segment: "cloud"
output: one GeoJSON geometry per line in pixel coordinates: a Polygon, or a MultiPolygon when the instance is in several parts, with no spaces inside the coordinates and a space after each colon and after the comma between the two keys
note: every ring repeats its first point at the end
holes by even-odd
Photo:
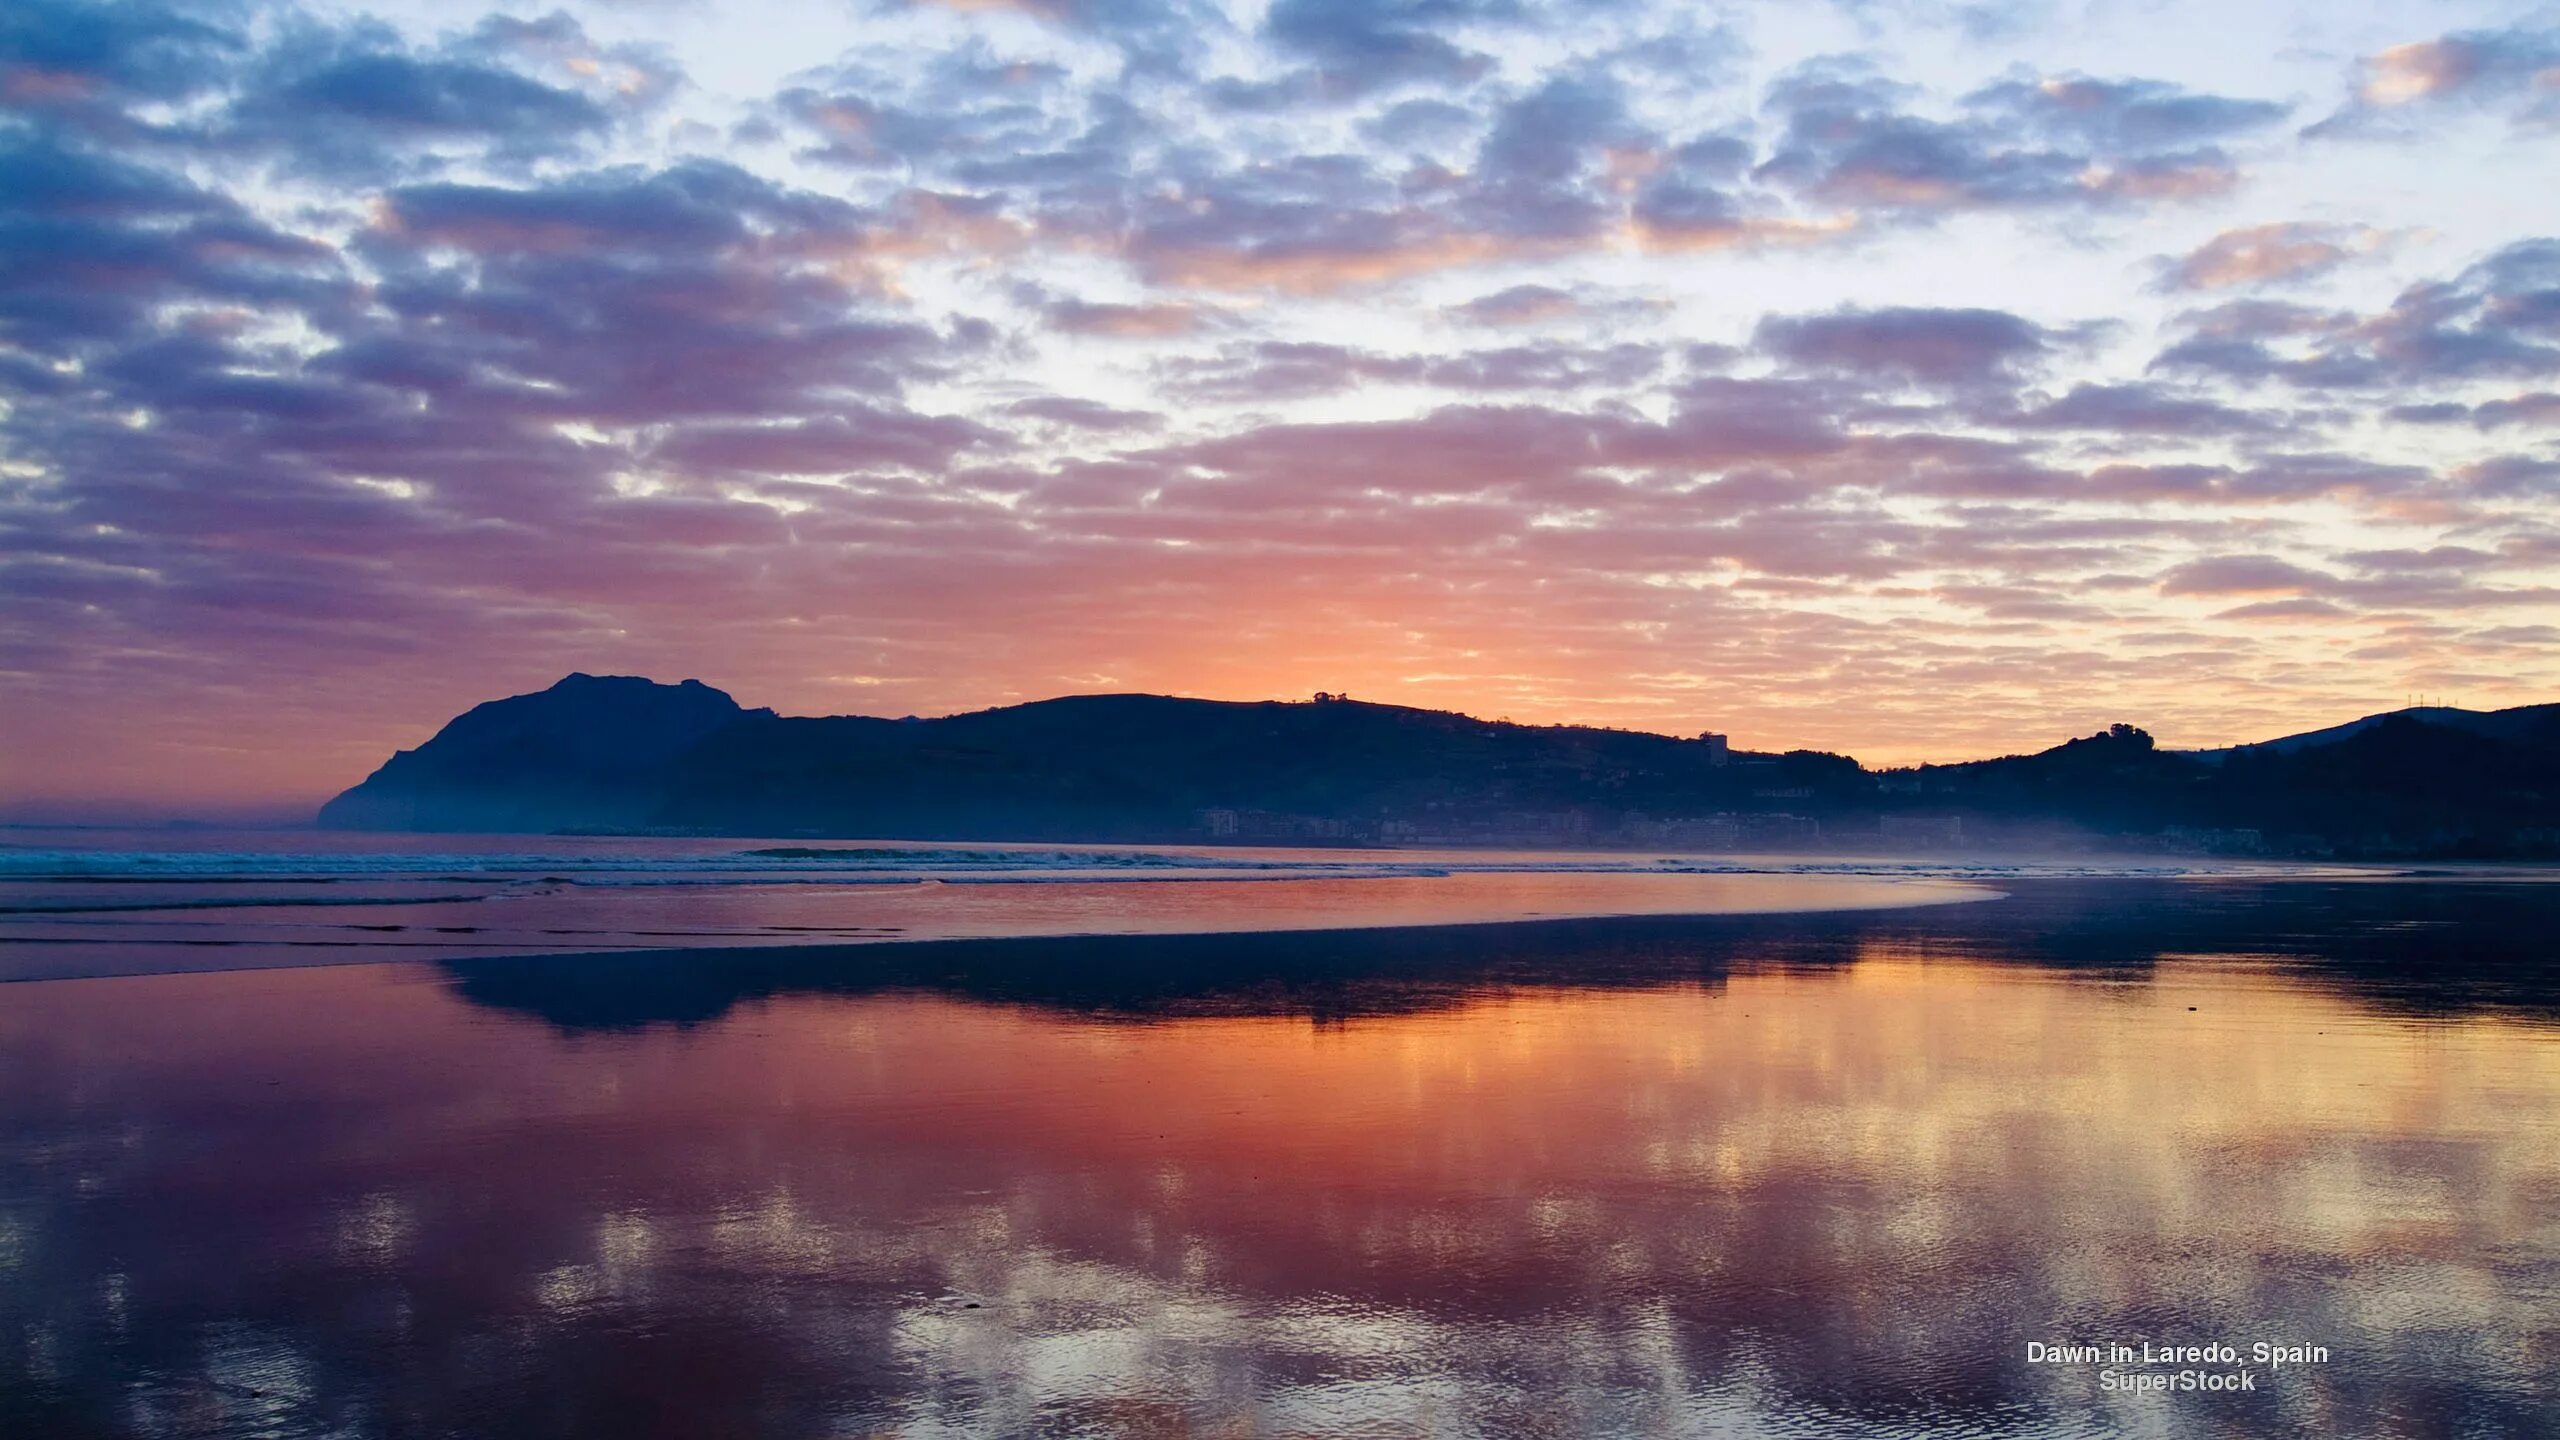
{"type": "Polygon", "coordinates": [[[472,29],[419,46],[376,19],[323,22],[292,8],[277,7],[270,26],[256,26],[250,8],[210,5],[184,12],[155,5],[59,7],[50,0],[30,0],[0,26],[0,108],[73,134],[227,164],[246,158],[344,182],[381,182],[462,160],[513,166],[580,151],[620,125],[647,113],[683,82],[680,70],[661,53],[641,45],[597,45],[564,13],[527,21],[491,16],[472,29]]]}
{"type": "Polygon", "coordinates": [[[865,408],[782,424],[723,424],[681,428],[651,448],[647,458],[654,463],[701,469],[755,472],[780,475],[819,475],[892,468],[939,472],[960,450],[995,441],[995,432],[957,417],[919,415],[865,408]]]}
{"type": "Polygon", "coordinates": [[[1585,347],[1560,345],[1518,345],[1432,358],[1420,372],[1424,382],[1449,389],[1467,391],[1535,391],[1562,394],[1589,387],[1614,395],[1641,388],[1666,366],[1664,351],[1655,346],[1633,342],[1585,347]]]}
{"type": "Polygon", "coordinates": [[[1465,173],[1426,166],[1395,175],[1367,157],[1349,153],[1301,154],[1237,169],[1197,171],[1165,177],[1169,183],[1137,198],[1114,241],[1149,282],[1210,289],[1268,289],[1307,294],[1386,283],[1447,268],[1574,253],[1602,245],[1626,228],[1627,198],[1609,182],[1610,156],[1648,151],[1657,138],[1628,114],[1621,85],[1601,73],[1571,73],[1510,97],[1495,108],[1465,173]]]}
{"type": "Polygon", "coordinates": [[[1612,458],[1620,463],[1668,466],[1683,469],[1719,468],[1750,461],[1806,459],[1838,452],[1849,444],[1839,420],[1843,391],[1821,382],[1708,376],[1693,379],[1674,392],[1671,418],[1659,426],[1624,424],[1613,426],[1607,443],[1612,458]]]}
{"type": "Polygon", "coordinates": [[[1966,106],[1985,115],[2005,115],[2030,131],[2058,140],[2073,140],[2099,155],[2137,155],[2179,151],[2238,138],[2273,126],[2291,109],[2284,103],[2197,93],[2157,80],[2107,80],[2068,74],[2048,77],[2014,76],[1967,96],[1966,106]]]}
{"type": "Polygon", "coordinates": [[[1163,424],[1163,417],[1154,413],[1117,408],[1095,401],[1065,396],[1041,396],[1017,401],[1005,407],[1006,415],[1086,431],[1130,431],[1151,429],[1163,424]]]}
{"type": "Polygon", "coordinates": [[[11,198],[0,228],[0,320],[12,340],[64,358],[90,353],[92,346],[131,342],[149,331],[162,308],[176,303],[255,307],[278,306],[330,311],[354,301],[349,279],[330,244],[275,227],[231,197],[159,169],[35,141],[0,148],[0,191],[11,198]]]}
{"type": "Polygon", "coordinates": [[[1443,208],[1411,201],[1394,183],[1349,155],[1312,155],[1236,173],[1202,174],[1172,193],[1142,197],[1116,242],[1143,279],[1152,284],[1194,288],[1314,293],[1375,283],[1494,257],[1518,247],[1493,234],[1463,230],[1443,208]]]}
{"type": "Polygon", "coordinates": [[[1523,7],[1508,0],[1275,0],[1263,18],[1262,35],[1279,51],[1306,61],[1322,94],[1335,99],[1355,98],[1393,87],[1462,85],[1484,77],[1493,67],[1491,58],[1450,38],[1468,30],[1508,22],[1523,15],[1523,7]]]}
{"type": "Polygon", "coordinates": [[[521,162],[559,151],[608,128],[615,120],[608,107],[573,90],[544,83],[504,67],[461,56],[409,53],[388,30],[361,25],[347,34],[310,33],[296,43],[270,52],[216,129],[221,142],[288,153],[297,165],[364,178],[396,171],[403,153],[453,141],[478,147],[495,160],[521,162]]]}
{"type": "Polygon", "coordinates": [[[2278,381],[2305,387],[2413,387],[2471,380],[2538,377],[2560,373],[2560,240],[2532,239],[2505,246],[2449,280],[2410,285],[2379,313],[2361,315],[2260,302],[2215,307],[2184,318],[2189,335],[2154,358],[2153,368],[2249,381],[2278,381]]]}
{"type": "Polygon", "coordinates": [[[1476,229],[1538,239],[1585,240],[1609,228],[1621,204],[1595,180],[1606,150],[1644,151],[1656,144],[1654,134],[1631,119],[1622,86],[1596,74],[1562,75],[1501,107],[1480,149],[1462,205],[1476,229]]]}
{"type": "Polygon", "coordinates": [[[1656,253],[1769,250],[1841,240],[1883,220],[1964,209],[2146,203],[2227,189],[2238,172],[2213,143],[2264,127],[2283,107],[2140,80],[2005,81],[1964,98],[1954,122],[1905,112],[1917,93],[1839,64],[1804,68],[1772,89],[1770,108],[1787,126],[1767,161],[1748,126],[1670,132],[1628,100],[1645,69],[1633,44],[1556,64],[1528,83],[1508,83],[1453,35],[1535,29],[1540,12],[1510,5],[1441,0],[1385,8],[1287,0],[1266,14],[1263,37],[1279,55],[1318,58],[1274,80],[1215,77],[1198,88],[1207,104],[1253,125],[1284,123],[1312,85],[1324,103],[1364,101],[1420,85],[1438,93],[1396,99],[1359,118],[1359,133],[1419,148],[1401,162],[1359,149],[1189,143],[1121,97],[1076,92],[1065,70],[972,50],[896,69],[851,62],[783,92],[773,113],[810,159],[876,173],[919,167],[953,190],[979,192],[988,212],[1054,245],[1118,254],[1148,287],[1312,295],[1397,286],[1449,269],[1531,263],[1632,245],[1656,253]]]}
{"type": "Polygon", "coordinates": [[[566,11],[558,10],[531,19],[491,13],[453,44],[459,52],[542,69],[567,84],[616,107],[635,110],[656,106],[688,83],[683,71],[663,48],[647,43],[601,44],[594,40],[580,23],[566,11]]]}
{"type": "Polygon", "coordinates": [[[2488,110],[2504,114],[2521,129],[2546,130],[2560,123],[2560,31],[2520,26],[2506,29],[2453,32],[2434,39],[2393,46],[2358,60],[2352,100],[2304,133],[2315,138],[2409,134],[2409,120],[2449,109],[2488,110]]]}
{"type": "Polygon", "coordinates": [[[2223,193],[2238,184],[2238,167],[2218,143],[2268,127],[2286,112],[2279,104],[2196,93],[2157,81],[2105,81],[2076,76],[2008,80],[1966,96],[1953,119],[1935,119],[1913,110],[1916,92],[1858,65],[1833,60],[1808,63],[1773,85],[1768,107],[1783,122],[1783,134],[1756,176],[1823,203],[1915,217],[1960,210],[2111,206],[2191,199],[2223,193]]]}
{"type": "Polygon", "coordinates": [[[1465,392],[1534,391],[1562,394],[1589,387],[1619,394],[1652,378],[1665,364],[1664,354],[1658,347],[1633,343],[1605,346],[1520,345],[1442,355],[1395,355],[1315,342],[1262,341],[1201,357],[1178,357],[1159,368],[1169,384],[1189,397],[1230,403],[1261,404],[1328,394],[1365,384],[1393,384],[1465,392]]]}
{"type": "Polygon", "coordinates": [[[1754,149],[1748,139],[1712,132],[1647,155],[1633,176],[1635,194],[1629,210],[1629,226],[1635,239],[1648,250],[1675,252],[1781,247],[1841,238],[1858,228],[1858,216],[1843,209],[1805,215],[1790,208],[1749,178],[1754,149]]]}
{"type": "Polygon", "coordinates": [[[0,13],[0,110],[95,134],[126,140],[149,138],[159,127],[134,115],[136,106],[186,102],[220,85],[249,51],[248,35],[212,15],[146,0],[114,5],[69,3],[65,0],[21,0],[0,13]]]}
{"type": "Polygon", "coordinates": [[[2208,290],[2299,282],[2325,275],[2354,260],[2377,253],[2391,244],[2392,236],[2367,226],[2294,222],[2263,225],[2223,231],[2183,257],[2162,263],[2161,286],[2171,290],[2208,290]]]}
{"type": "Polygon", "coordinates": [[[1099,157],[1074,153],[1108,108],[1077,95],[1067,70],[1054,62],[1008,56],[977,45],[899,65],[855,59],[804,76],[772,98],[769,115],[805,142],[799,154],[809,161],[866,170],[902,165],[948,167],[952,179],[962,183],[1023,178],[1014,172],[1044,160],[1055,170],[1070,171],[1099,157]]]}
{"type": "Polygon", "coordinates": [[[2271,433],[2279,427],[2272,418],[2206,397],[2182,394],[2145,382],[2115,384],[2086,382],[2074,385],[2066,394],[2032,407],[2017,417],[2017,423],[2032,428],[2064,429],[2147,436],[2198,438],[2271,433]]]}
{"type": "Polygon", "coordinates": [[[2442,401],[2392,407],[2387,416],[2395,421],[2418,424],[2450,424],[2467,423],[2485,431],[2510,426],[2560,426],[2560,393],[2546,391],[2517,394],[2511,397],[2474,404],[2442,401]]]}
{"type": "Polygon", "coordinates": [[[2550,458],[2511,454],[2491,457],[2466,464],[2456,471],[2457,478],[2478,494],[2495,498],[2547,499],[2560,494],[2560,456],[2550,458]]]}
{"type": "Polygon", "coordinates": [[[1758,323],[1754,345],[1795,367],[1866,375],[1927,386],[1970,387],[2011,380],[2050,352],[2053,340],[2042,327],[2013,314],[1996,310],[1901,307],[1869,310],[1845,309],[1821,315],[1767,317],[1758,323]]]}
{"type": "Polygon", "coordinates": [[[2271,555],[2218,556],[2182,564],[2163,575],[2158,583],[2162,594],[2176,596],[2207,596],[2269,594],[2292,595],[2319,590],[2333,583],[2335,577],[2315,572],[2271,555]]]}
{"type": "Polygon", "coordinates": [[[1454,152],[1465,142],[1481,135],[1485,118],[1473,107],[1435,96],[1398,101],[1361,119],[1358,129],[1362,138],[1378,146],[1401,148],[1418,153],[1454,152]]]}
{"type": "MultiPolygon", "coordinates": [[[[2162,75],[1986,70],[1978,44],[1920,66],[1826,59],[1760,82],[1734,35],[1661,5],[1279,3],[1244,23],[1181,0],[1030,0],[1001,15],[882,3],[768,94],[714,91],[670,61],[665,15],[518,12],[431,29],[275,0],[73,7],[35,0],[0,13],[0,669],[54,748],[0,747],[0,783],[312,788],[359,773],[427,716],[574,668],[710,673],[791,706],[838,703],[810,675],[904,676],[865,694],[896,711],[981,705],[1097,683],[1246,696],[1340,688],[1520,715],[1746,729],[1792,743],[2011,747],[2048,738],[2070,693],[2120,693],[2178,726],[2346,703],[2368,676],[2283,653],[2249,628],[2271,616],[2522,635],[2549,605],[2560,281],[2551,248],[2494,205],[2458,219],[2481,253],[2381,301],[2280,299],[2432,218],[2325,147],[2287,152],[2284,104],[2162,75]],[[2144,209],[2229,189],[2280,156],[2311,220],[2230,230],[2156,267],[2177,304],[2148,370],[2125,371],[2111,338],[2145,333],[2144,209]]],[[[2510,46],[2375,114],[2530,113],[2510,46]]],[[[1925,0],[1863,8],[1879,57],[1921,23],[1987,35],[1999,17],[1925,0]]],[[[2516,695],[2560,682],[2521,639],[2467,664],[2508,668],[2516,695]]],[[[1997,54],[2054,50],[2012,22],[1997,54]]],[[[2301,88],[2276,58],[2266,92],[2301,88]]]]}
{"type": "Polygon", "coordinates": [[[2289,599],[2254,602],[2214,612],[2215,620],[2257,623],[2272,621],[2298,621],[2321,622],[2350,617],[2354,613],[2345,607],[2326,599],[2300,597],[2289,599]]]}
{"type": "Polygon", "coordinates": [[[1462,495],[1507,485],[1570,486],[1576,474],[1603,461],[1602,437],[1616,427],[1586,416],[1535,405],[1441,407],[1408,420],[1270,425],[1151,453],[1154,460],[1226,475],[1229,489],[1239,481],[1275,499],[1380,489],[1395,495],[1462,495]]]}
{"type": "Polygon", "coordinates": [[[1140,175],[1116,205],[1053,218],[1051,228],[1123,254],[1145,282],[1159,286],[1314,295],[1395,284],[1449,269],[1564,258],[1632,243],[1655,250],[1760,249],[1838,238],[1854,224],[1844,215],[1799,216],[1738,176],[1748,147],[1722,134],[1673,143],[1632,116],[1619,81],[1586,68],[1500,99],[1462,170],[1430,160],[1391,170],[1377,157],[1347,152],[1301,153],[1239,167],[1203,166],[1187,155],[1169,171],[1140,175]]]}
{"type": "Polygon", "coordinates": [[[1449,312],[1453,317],[1472,324],[1495,326],[1530,325],[1573,318],[1585,312],[1585,301],[1574,293],[1554,286],[1533,284],[1515,286],[1453,306],[1449,312]]]}
{"type": "Polygon", "coordinates": [[[0,325],[17,351],[55,359],[12,390],[11,460],[42,479],[0,483],[0,563],[18,600],[0,637],[61,678],[113,674],[133,647],[170,645],[281,674],[435,643],[501,652],[526,628],[498,620],[625,603],[657,586],[692,592],[715,580],[697,555],[786,539],[774,509],[708,494],[699,483],[729,467],[795,474],[878,465],[937,467],[994,434],[966,420],[905,414],[891,397],[965,341],[864,311],[865,299],[815,258],[865,223],[852,208],[710,165],[518,187],[442,184],[395,189],[354,252],[268,227],[238,201],[151,168],[53,148],[19,147],[0,161],[19,205],[0,227],[9,280],[0,284],[0,325]],[[484,611],[465,596],[513,595],[484,611]]]}
{"type": "Polygon", "coordinates": [[[866,313],[861,266],[848,273],[841,262],[866,255],[875,237],[865,216],[840,203],[774,187],[731,168],[696,163],[657,172],[619,174],[535,187],[421,186],[390,193],[364,249],[385,270],[378,301],[421,352],[402,363],[441,357],[473,374],[472,400],[523,414],[638,424],[694,416],[804,413],[835,394],[895,394],[951,341],[909,321],[866,313]]]}
{"type": "Polygon", "coordinates": [[[1140,303],[1090,302],[1064,297],[1047,303],[1043,308],[1048,321],[1060,331],[1072,335],[1136,340],[1161,340],[1189,335],[1202,328],[1210,311],[1188,302],[1152,302],[1140,303]]]}
{"type": "Polygon", "coordinates": [[[2521,394],[2504,399],[2487,401],[2471,408],[2471,417],[2474,424],[2487,430],[2512,425],[2560,426],[2560,393],[2546,392],[2521,394]]]}
{"type": "Polygon", "coordinates": [[[1362,382],[1419,383],[1426,363],[1419,358],[1385,355],[1319,342],[1261,341],[1205,357],[1178,357],[1159,367],[1170,387],[1191,398],[1237,403],[1258,404],[1332,393],[1362,382]]]}
{"type": "Polygon", "coordinates": [[[1194,60],[1203,41],[1229,31],[1222,8],[1195,0],[906,0],[915,5],[967,14],[977,12],[1010,12],[1045,21],[1099,38],[1119,48],[1132,68],[1141,72],[1178,71],[1194,60]]]}
{"type": "Polygon", "coordinates": [[[2450,571],[2468,573],[2497,563],[2497,556],[2470,546],[2440,545],[2422,549],[2407,548],[2350,552],[2340,557],[2345,562],[2367,572],[2389,573],[2450,571]]]}

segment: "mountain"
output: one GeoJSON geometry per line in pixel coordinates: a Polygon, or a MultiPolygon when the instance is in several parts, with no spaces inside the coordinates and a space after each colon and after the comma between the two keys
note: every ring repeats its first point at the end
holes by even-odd
{"type": "Polygon", "coordinates": [[[781,718],[696,683],[579,675],[544,691],[481,705],[325,806],[319,822],[332,828],[479,829],[664,828],[746,834],[1045,839],[1156,839],[1197,834],[1205,823],[1233,838],[1339,839],[1372,834],[1391,816],[1418,834],[1565,824],[1575,807],[1645,802],[1686,814],[1731,806],[1755,785],[1845,798],[1868,783],[1854,760],[1804,751],[1777,757],[1730,757],[1722,741],[1587,727],[1513,725],[1442,712],[1321,697],[1315,702],[1224,702],[1149,695],[1076,696],[933,719],[781,718]]]}
{"type": "MultiPolygon", "coordinates": [[[[1058,699],[925,721],[814,719],[735,727],[712,737],[688,757],[658,812],[661,824],[780,833],[807,828],[919,837],[1156,838],[1193,832],[1204,810],[1234,811],[1235,836],[1281,830],[1280,838],[1341,838],[1375,831],[1391,816],[1417,828],[1432,819],[1540,813],[1649,796],[1691,808],[1719,803],[1733,788],[1722,743],[1628,731],[1493,723],[1457,714],[1328,698],[1311,703],[1221,702],[1148,695],[1101,695],[1058,699]]],[[[1859,773],[1845,757],[1802,757],[1773,762],[1813,780],[1823,768],[1846,780],[1859,773]]]]}
{"type": "Polygon", "coordinates": [[[397,752],[367,780],[327,802],[317,820],[324,827],[350,829],[499,832],[645,824],[651,816],[668,767],[710,735],[742,722],[772,721],[771,709],[744,710],[727,694],[693,679],[665,686],[643,678],[572,673],[545,691],[482,703],[451,721],[422,747],[397,752]]]}
{"type": "Polygon", "coordinates": [[[2441,706],[2419,706],[2372,714],[2339,725],[2249,744],[2188,753],[2212,763],[2238,752],[2291,752],[2329,745],[2352,738],[2395,717],[2407,717],[2428,725],[2506,740],[2529,740],[2560,719],[2560,704],[2539,704],[2486,712],[2441,706]]]}
{"type": "Polygon", "coordinates": [[[2318,855],[2526,855],[2560,851],[2560,705],[2495,712],[2408,710],[2221,752],[2168,752],[2129,724],[2028,755],[1876,773],[1838,754],[1729,752],[1720,736],[1685,738],[1593,727],[1529,726],[1324,695],[1311,702],[1223,702],[1137,694],[1069,697],[932,719],[782,718],[699,683],[573,675],[547,690],[479,705],[325,806],[319,823],[336,828],[523,831],[652,829],[742,835],[1118,841],[1608,843],[1672,846],[2096,844],[2318,855]]]}
{"type": "Polygon", "coordinates": [[[2560,854],[2560,706],[2540,705],[2495,712],[2413,710],[2370,716],[2353,722],[2217,752],[2174,752],[2157,749],[2148,734],[2127,725],[2039,753],[1907,772],[1916,791],[1935,805],[1986,818],[2044,817],[2101,835],[2163,837],[2208,848],[2361,858],[2495,858],[2560,854]]]}

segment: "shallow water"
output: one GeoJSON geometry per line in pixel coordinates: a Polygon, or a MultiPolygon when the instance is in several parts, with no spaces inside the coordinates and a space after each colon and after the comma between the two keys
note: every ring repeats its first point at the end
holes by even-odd
{"type": "Polygon", "coordinates": [[[1300,930],[1582,916],[1846,910],[1982,899],[1994,892],[1973,881],[2006,869],[1890,865],[1848,874],[1836,862],[1764,857],[1624,857],[1546,853],[1233,850],[1155,851],[1123,847],[965,846],[717,840],[69,832],[0,846],[0,981],[496,955],[1054,935],[1300,930]]]}
{"type": "Polygon", "coordinates": [[[1238,935],[1172,934],[497,958],[0,985],[0,1435],[2519,1435],[2547,1432],[2560,1389],[2560,988],[2549,950],[2560,893],[2537,883],[2021,877],[1997,900],[1902,909],[1238,935]],[[2327,1361],[2256,1373],[2245,1393],[2112,1392],[2094,1365],[2028,1363],[2028,1342],[2323,1345],[2327,1361]]]}
{"type": "Polygon", "coordinates": [[[1868,909],[1988,898],[2005,879],[2075,875],[2236,877],[2269,869],[2214,861],[1999,859],[1876,860],[1833,856],[1596,854],[1589,852],[1246,849],[592,837],[366,835],[323,832],[20,831],[0,837],[0,981],[493,955],[1057,935],[1299,930],[1645,914],[1720,914],[1868,909]]]}

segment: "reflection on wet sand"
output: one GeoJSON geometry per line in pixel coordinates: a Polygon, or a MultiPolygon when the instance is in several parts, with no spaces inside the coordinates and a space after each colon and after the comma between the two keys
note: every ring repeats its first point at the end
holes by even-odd
{"type": "MultiPolygon", "coordinates": [[[[582,1012],[566,992],[609,983],[603,973],[388,967],[70,982],[13,988],[0,1044],[0,1433],[716,1435],[2528,1434],[2560,1396],[2560,1048],[2546,1015],[2493,989],[2414,1015],[2405,974],[2339,940],[2354,916],[2222,895],[2220,918],[2161,917],[2148,955],[2097,901],[2015,908],[2010,940],[1964,930],[1988,905],[1805,927],[1804,920],[1485,930],[1384,976],[1338,937],[1228,950],[1229,971],[1177,984],[1175,951],[1038,995],[1005,992],[1076,951],[951,951],[950,967],[825,986],[798,972],[683,990],[684,1011],[607,1006],[582,1012]],[[2027,1341],[2305,1341],[2335,1356],[2232,1396],[2102,1394],[2094,1370],[2025,1364],[2027,1341]],[[2020,957],[2016,936],[2109,934],[2128,948],[2093,970],[2020,957]],[[2305,968],[2303,950],[2362,956],[2357,968],[2305,968]],[[2214,951],[2199,938],[2295,936],[2214,951]]],[[[2523,940],[2440,935],[2458,988],[2523,940]]]]}
{"type": "Polygon", "coordinates": [[[448,960],[459,993],[479,1003],[541,1015],[567,1031],[703,1022],[742,1004],[791,993],[866,994],[915,989],[1078,1012],[1139,1017],[1298,1013],[1322,1019],[1448,1007],[1512,986],[1651,986],[1680,980],[1714,982],[1736,967],[1849,965],[1875,945],[2068,970],[2085,978],[2141,979],[2166,957],[2205,955],[2315,975],[2382,1006],[2427,1014],[2485,1008],[2560,1017],[2560,974],[2539,939],[2560,923],[2560,888],[2538,883],[2018,880],[1996,903],[1780,914],[1615,916],[1496,926],[1418,923],[1408,911],[1396,926],[1303,933],[1173,933],[953,940],[926,945],[830,945],[448,960]]]}
{"type": "Polygon", "coordinates": [[[300,883],[284,895],[222,879],[170,883],[54,881],[12,887],[0,880],[0,982],[204,970],[679,949],[895,944],[920,939],[1304,932],[1345,926],[1416,927],[1554,917],[1853,911],[1978,901],[1999,893],[1977,884],[1904,875],[1655,872],[1606,869],[1347,875],[1268,874],[1238,880],[1159,870],[1100,877],[962,875],[897,883],[767,883],[729,871],[585,884],[520,875],[503,881],[468,876],[434,881],[331,878],[300,883]]]}

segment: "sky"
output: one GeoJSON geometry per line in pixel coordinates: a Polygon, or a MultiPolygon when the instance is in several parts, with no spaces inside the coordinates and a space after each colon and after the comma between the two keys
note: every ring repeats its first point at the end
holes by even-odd
{"type": "Polygon", "coordinates": [[[0,15],[0,818],[296,813],[473,704],[583,671],[701,679],[788,714],[938,714],[1098,690],[1359,699],[1840,750],[1878,765],[2017,752],[2128,720],[2181,747],[2264,738],[2430,697],[2486,709],[2560,697],[2560,7],[2447,0],[1793,0],[1773,5],[1523,0],[659,0],[511,7],[14,0],[0,15]]]}

